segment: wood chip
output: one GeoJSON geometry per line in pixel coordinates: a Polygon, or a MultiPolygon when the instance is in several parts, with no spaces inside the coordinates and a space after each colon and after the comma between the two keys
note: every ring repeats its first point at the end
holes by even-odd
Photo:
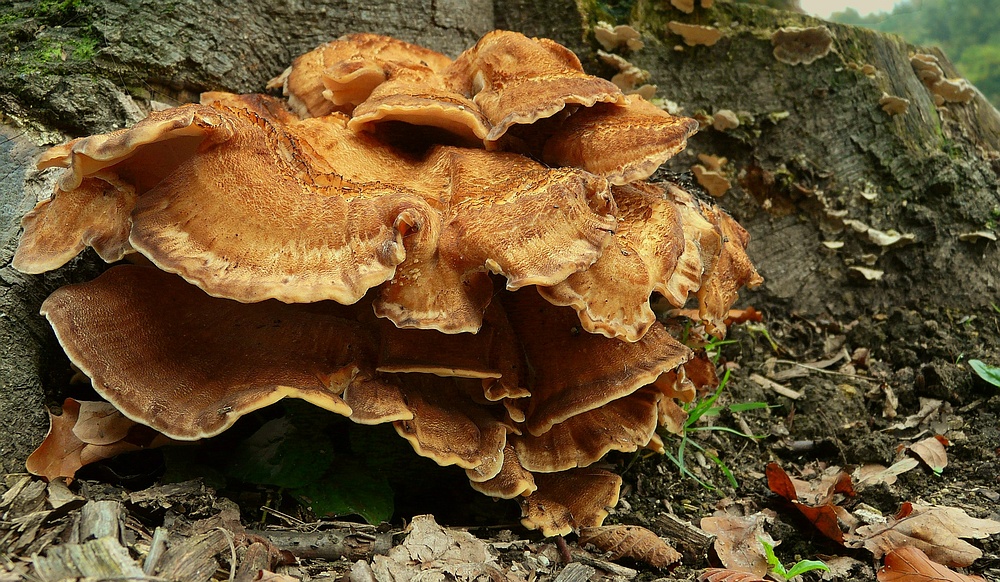
{"type": "Polygon", "coordinates": [[[574,562],[567,565],[554,580],[554,582],[588,582],[596,572],[594,568],[578,562],[574,562]]]}
{"type": "Polygon", "coordinates": [[[44,582],[53,582],[84,577],[100,579],[142,579],[146,576],[129,554],[128,550],[119,544],[117,540],[109,537],[103,537],[80,544],[67,544],[51,547],[45,556],[35,556],[34,561],[36,572],[44,582]]]}
{"type": "Polygon", "coordinates": [[[79,534],[79,539],[84,540],[95,538],[109,537],[115,539],[120,539],[120,533],[122,529],[123,512],[122,503],[113,500],[97,501],[87,501],[81,511],[81,517],[78,528],[79,534]]]}
{"type": "Polygon", "coordinates": [[[279,548],[290,552],[298,558],[337,560],[344,558],[353,562],[362,559],[369,559],[376,554],[386,554],[392,546],[392,532],[377,533],[374,527],[367,527],[363,525],[354,524],[350,526],[316,532],[286,531],[278,530],[248,531],[249,534],[256,535],[267,539],[279,548]]]}
{"type": "Polygon", "coordinates": [[[639,575],[637,570],[606,561],[598,559],[586,554],[580,553],[574,553],[573,556],[574,561],[602,570],[615,577],[623,577],[630,580],[635,578],[639,575]]]}
{"type": "Polygon", "coordinates": [[[715,540],[715,536],[708,533],[702,529],[672,514],[663,513],[655,518],[653,525],[656,532],[660,535],[676,543],[683,553],[691,557],[698,557],[706,555],[708,549],[715,540]]]}

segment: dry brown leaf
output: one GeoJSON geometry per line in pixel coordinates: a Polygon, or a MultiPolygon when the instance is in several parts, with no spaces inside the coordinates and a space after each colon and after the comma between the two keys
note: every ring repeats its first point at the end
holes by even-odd
{"type": "Polygon", "coordinates": [[[664,568],[680,560],[682,556],[653,532],[640,526],[632,526],[616,525],[581,528],[579,538],[581,544],[588,543],[592,544],[601,550],[611,554],[610,559],[615,560],[624,557],[644,562],[658,568],[664,568]]]}
{"type": "Polygon", "coordinates": [[[830,466],[825,469],[818,478],[807,481],[801,479],[791,478],[799,502],[814,506],[824,505],[830,503],[836,493],[842,493],[848,496],[855,496],[850,476],[837,466],[830,466]]]}
{"type": "Polygon", "coordinates": [[[754,574],[740,571],[723,568],[709,568],[699,575],[697,580],[700,582],[768,582],[765,578],[758,577],[754,574]]]}
{"type": "Polygon", "coordinates": [[[867,464],[859,466],[853,474],[856,491],[869,486],[884,482],[888,485],[894,484],[897,480],[897,476],[911,470],[919,465],[919,461],[911,457],[907,457],[896,462],[888,468],[877,464],[867,464]]]}
{"type": "Polygon", "coordinates": [[[773,514],[761,512],[748,516],[737,516],[725,514],[719,514],[701,519],[701,528],[716,537],[714,547],[723,565],[730,569],[749,572],[757,576],[764,576],[770,569],[761,540],[762,539],[774,546],[778,544],[764,529],[764,525],[773,519],[773,514]]]}
{"type": "Polygon", "coordinates": [[[891,552],[885,556],[885,564],[877,573],[877,582],[986,582],[983,578],[959,573],[933,561],[922,551],[915,547],[901,547],[891,552]]]}
{"type": "Polygon", "coordinates": [[[891,428],[895,430],[903,430],[919,426],[929,421],[929,420],[942,414],[942,410],[945,406],[945,402],[941,400],[919,397],[920,406],[920,410],[915,414],[907,416],[903,421],[895,424],[891,428]]]}
{"type": "Polygon", "coordinates": [[[456,579],[460,580],[503,579],[503,574],[496,561],[490,554],[485,543],[467,532],[442,527],[429,515],[415,516],[406,530],[406,537],[404,541],[390,550],[388,555],[375,557],[371,565],[376,580],[407,580],[416,579],[437,580],[456,579]]]}
{"type": "Polygon", "coordinates": [[[945,447],[947,443],[943,436],[933,436],[911,444],[908,449],[918,457],[936,473],[941,473],[948,463],[945,447]]]}
{"type": "Polygon", "coordinates": [[[50,414],[50,429],[44,440],[26,461],[26,467],[29,472],[49,480],[60,477],[70,480],[82,466],[115,456],[122,453],[166,445],[172,441],[156,432],[125,417],[106,402],[80,402],[68,397],[63,404],[63,413],[58,416],[50,414]]]}
{"type": "Polygon", "coordinates": [[[959,538],[981,539],[1000,532],[1000,522],[972,517],[959,508],[940,506],[925,506],[905,502],[900,512],[885,524],[876,524],[859,527],[854,534],[848,534],[846,546],[857,548],[867,548],[878,559],[900,548],[913,546],[920,549],[933,561],[953,567],[967,567],[983,555],[981,550],[959,538]]]}
{"type": "Polygon", "coordinates": [[[72,430],[75,435],[83,442],[92,445],[109,445],[121,441],[127,436],[129,431],[136,423],[122,414],[111,403],[100,401],[79,401],[79,416],[72,430]]]}

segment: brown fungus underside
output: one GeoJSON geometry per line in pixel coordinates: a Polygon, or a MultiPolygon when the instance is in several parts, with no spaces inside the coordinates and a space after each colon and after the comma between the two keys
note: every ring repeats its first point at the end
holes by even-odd
{"type": "MultiPolygon", "coordinates": [[[[553,535],[600,524],[617,501],[621,478],[590,466],[610,451],[663,450],[657,428],[678,423],[674,398],[691,399],[696,384],[710,383],[691,350],[674,339],[649,306],[656,293],[678,308],[694,297],[705,329],[719,336],[739,288],[761,282],[745,253],[748,235],[729,215],[671,183],[644,183],[661,163],[681,150],[697,126],[584,72],[575,54],[551,41],[495,30],[455,59],[401,41],[372,34],[347,35],[300,57],[270,84],[288,98],[206,92],[201,102],[155,113],[129,129],[74,140],[44,153],[39,168],[63,168],[52,197],[27,213],[14,267],[37,274],[61,266],[89,245],[108,263],[139,252],[152,266],[115,266],[91,282],[59,288],[42,307],[71,361],[91,379],[95,389],[128,419],[178,441],[210,437],[228,428],[239,416],[286,397],[301,398],[362,424],[391,423],[421,456],[465,469],[474,488],[490,496],[520,499],[526,526],[553,535]]],[[[81,439],[73,460],[33,468],[55,478],[108,449],[81,439]]],[[[66,431],[53,431],[39,450],[51,450],[66,431]]]]}

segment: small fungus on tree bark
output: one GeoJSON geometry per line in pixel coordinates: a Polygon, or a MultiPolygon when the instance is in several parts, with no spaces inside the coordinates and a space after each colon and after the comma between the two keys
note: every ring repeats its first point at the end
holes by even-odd
{"type": "Polygon", "coordinates": [[[778,61],[791,65],[803,64],[807,65],[827,55],[832,50],[834,37],[829,28],[825,26],[802,28],[793,27],[781,28],[772,34],[771,40],[774,47],[773,54],[778,61]]]}

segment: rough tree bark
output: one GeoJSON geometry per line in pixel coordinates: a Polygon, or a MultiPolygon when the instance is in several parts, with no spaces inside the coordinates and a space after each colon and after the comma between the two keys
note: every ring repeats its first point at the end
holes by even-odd
{"type": "MultiPolygon", "coordinates": [[[[37,311],[42,300],[55,286],[92,277],[100,267],[89,253],[54,274],[27,277],[10,269],[20,215],[51,190],[50,177],[32,172],[31,162],[44,146],[68,136],[105,131],[137,120],[152,100],[171,102],[193,99],[201,90],[258,91],[296,55],[345,32],[364,30],[390,34],[455,55],[494,26],[552,38],[576,50],[593,73],[611,74],[595,60],[597,46],[588,30],[601,18],[631,23],[643,32],[646,48],[625,57],[650,73],[659,95],[679,104],[687,115],[712,114],[723,108],[738,112],[742,125],[725,133],[708,128],[691,140],[689,150],[667,164],[674,171],[688,171],[698,153],[727,156],[726,171],[734,185],[721,201],[753,234],[751,253],[768,283],[749,297],[759,307],[847,321],[886,313],[896,306],[960,316],[986,313],[997,296],[1000,251],[990,238],[959,235],[994,229],[1000,210],[1000,116],[979,94],[967,103],[937,106],[908,61],[915,49],[898,38],[827,23],[835,38],[832,52],[809,65],[788,65],[775,59],[770,36],[780,27],[816,27],[820,20],[726,1],[687,15],[660,1],[614,2],[614,10],[596,1],[450,0],[399,0],[376,5],[367,2],[304,0],[261,7],[252,2],[82,0],[44,9],[25,1],[1,10],[0,107],[4,113],[0,154],[0,347],[0,470],[16,471],[45,432],[44,406],[58,401],[71,372],[37,311]],[[716,26],[725,33],[715,46],[688,47],[665,29],[670,20],[716,26]],[[878,104],[883,92],[910,99],[907,112],[890,117],[878,104]],[[891,245],[893,229],[904,237],[891,245]]],[[[873,333],[887,335],[875,318],[873,333]]],[[[982,341],[997,345],[996,331],[982,341]]],[[[947,75],[957,75],[942,57],[947,75]]]]}

